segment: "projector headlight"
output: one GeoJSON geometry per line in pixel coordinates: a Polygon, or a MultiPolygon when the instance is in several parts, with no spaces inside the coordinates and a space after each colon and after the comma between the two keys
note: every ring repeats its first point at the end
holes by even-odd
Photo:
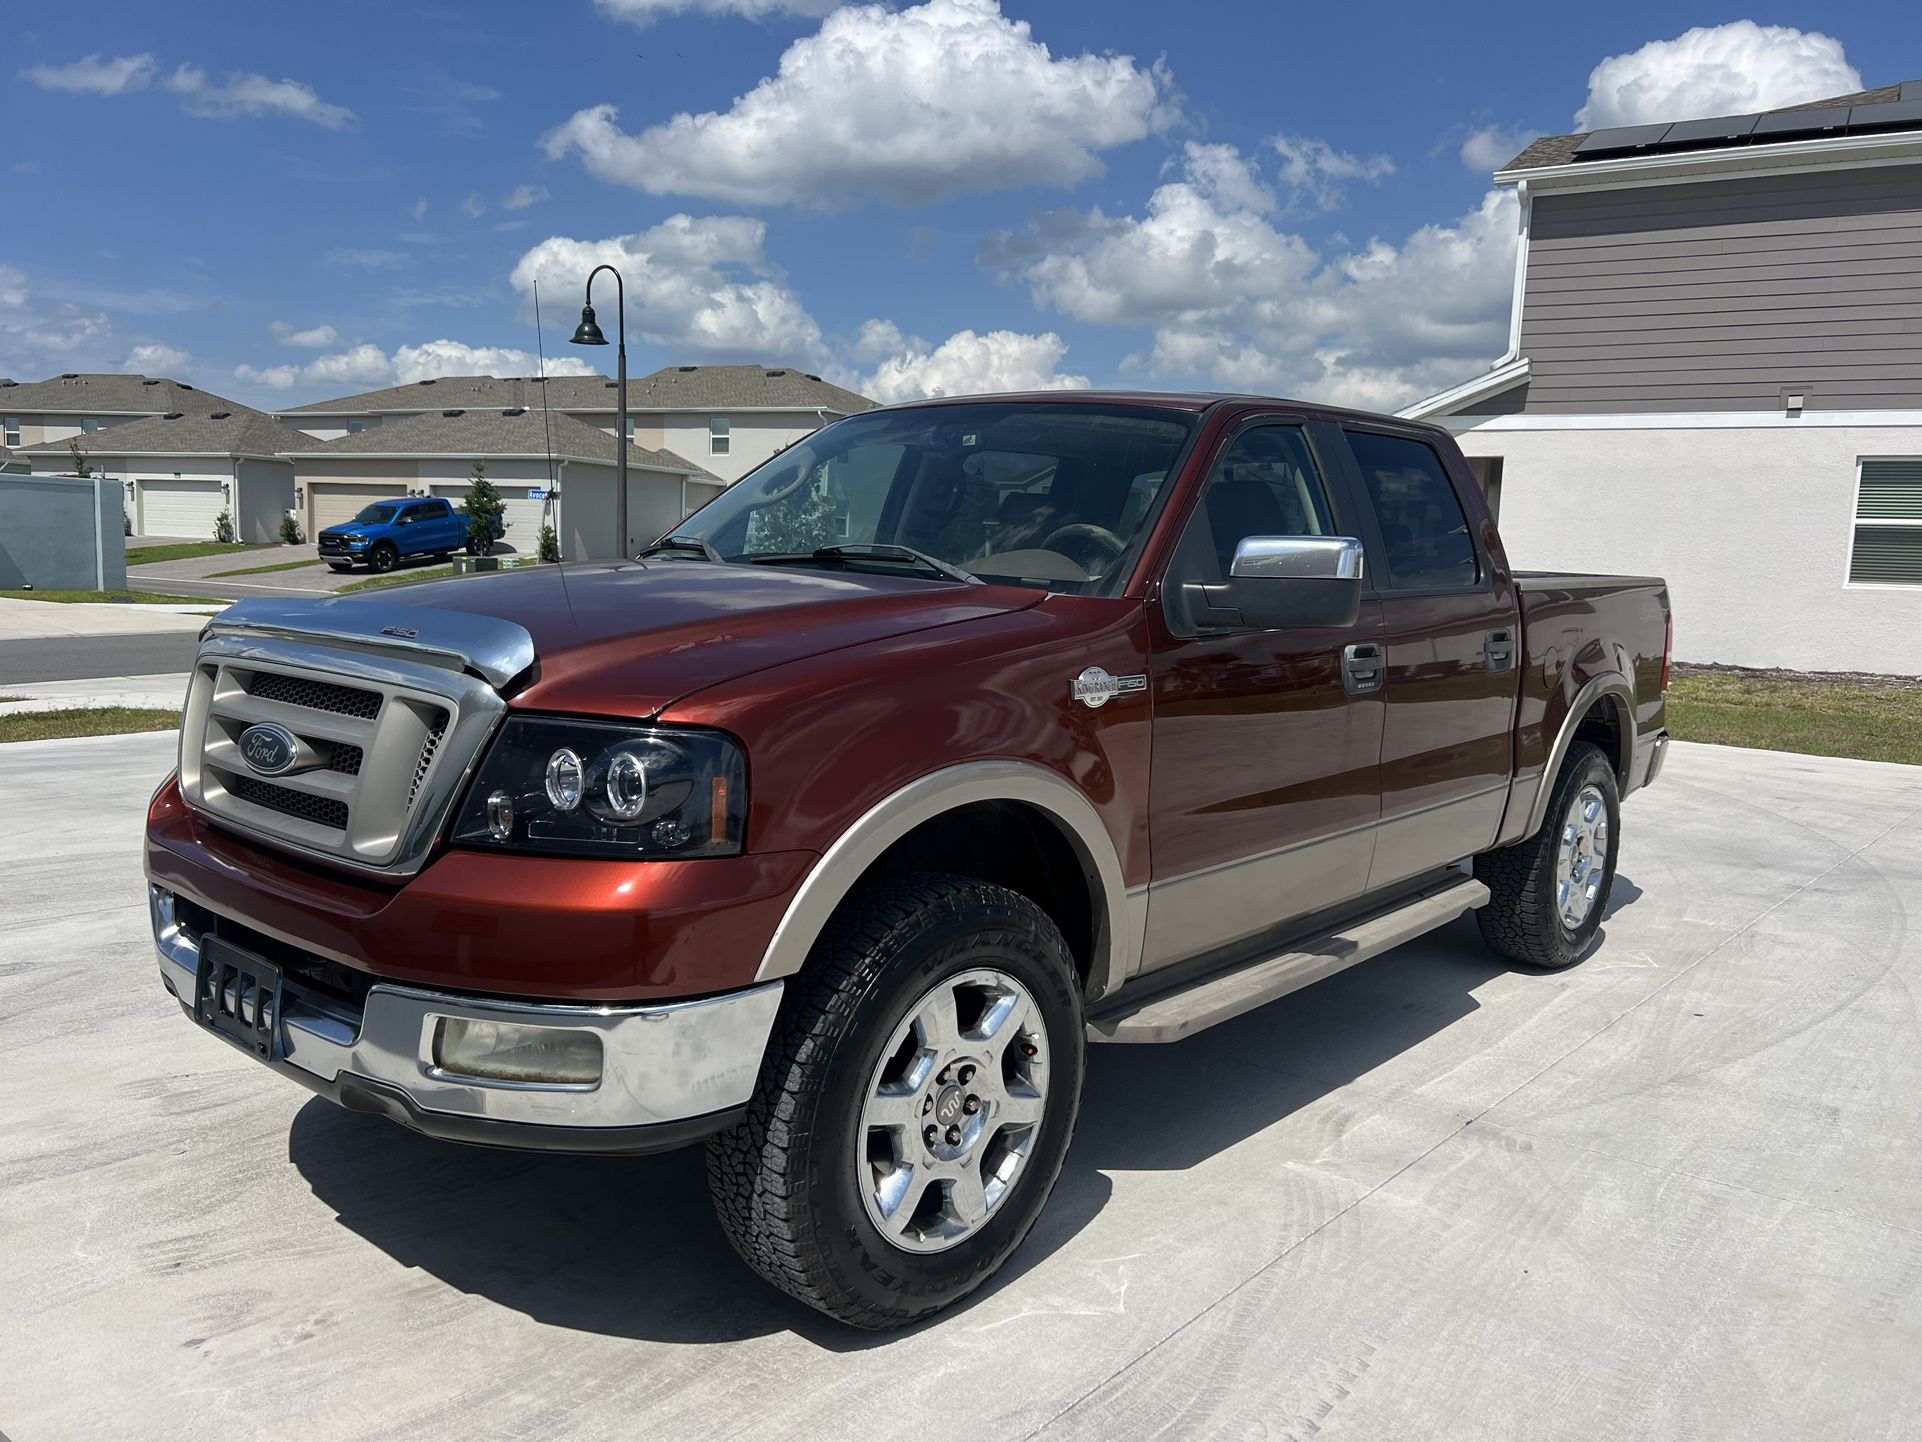
{"type": "Polygon", "coordinates": [[[503,726],[470,786],[451,837],[456,844],[491,849],[607,857],[686,858],[738,854],[742,849],[746,815],[745,762],[737,742],[721,732],[539,717],[513,717],[503,726]]]}

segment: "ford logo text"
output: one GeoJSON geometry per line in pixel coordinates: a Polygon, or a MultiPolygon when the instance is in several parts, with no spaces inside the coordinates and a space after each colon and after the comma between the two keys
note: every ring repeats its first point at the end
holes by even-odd
{"type": "Polygon", "coordinates": [[[270,722],[250,725],[239,735],[238,746],[242,757],[250,769],[261,775],[274,776],[284,774],[296,764],[299,749],[297,739],[285,728],[270,722]]]}

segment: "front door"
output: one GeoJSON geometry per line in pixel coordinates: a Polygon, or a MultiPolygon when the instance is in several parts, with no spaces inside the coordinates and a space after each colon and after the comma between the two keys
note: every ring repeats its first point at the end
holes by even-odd
{"type": "Polygon", "coordinates": [[[1507,800],[1512,767],[1512,740],[1520,673],[1518,609],[1510,577],[1496,572],[1490,545],[1477,543],[1462,490],[1473,478],[1452,476],[1437,449],[1417,436],[1349,426],[1345,433],[1359,495],[1366,502],[1363,526],[1373,525],[1369,558],[1381,602],[1386,668],[1381,765],[1382,814],[1369,885],[1379,891],[1487,849],[1495,839],[1507,800]]]}
{"type": "Polygon", "coordinates": [[[1382,697],[1366,680],[1368,648],[1379,644],[1380,606],[1366,598],[1354,627],[1210,630],[1196,618],[1183,586],[1223,583],[1238,542],[1248,536],[1358,535],[1335,505],[1307,427],[1278,419],[1254,421],[1224,438],[1162,582],[1161,604],[1151,608],[1154,729],[1150,800],[1152,876],[1143,960],[1144,971],[1235,946],[1360,894],[1368,877],[1379,805],[1377,773],[1383,726],[1382,697]],[[1352,664],[1344,653],[1362,647],[1352,664]]]}

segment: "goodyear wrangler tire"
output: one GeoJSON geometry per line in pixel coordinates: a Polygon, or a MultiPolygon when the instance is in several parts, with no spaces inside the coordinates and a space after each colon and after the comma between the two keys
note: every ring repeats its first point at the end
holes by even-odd
{"type": "Polygon", "coordinates": [[[829,926],[804,972],[791,979],[745,1121],[709,1141],[706,1166],[717,1214],[736,1252],[767,1280],[810,1306],[857,1327],[883,1329],[907,1325],[958,1302],[991,1277],[1029,1232],[1058,1178],[1076,1121],[1085,1057],[1080,985],[1070,950],[1052,921],[1030,900],[1004,888],[957,876],[920,873],[868,882],[829,926]]]}
{"type": "Polygon", "coordinates": [[[1607,907],[1616,872],[1620,830],[1619,793],[1614,770],[1600,749],[1584,741],[1572,745],[1555,781],[1543,826],[1534,836],[1476,858],[1475,875],[1490,888],[1491,900],[1476,913],[1483,938],[1494,951],[1512,961],[1545,969],[1564,969],[1581,960],[1591,946],[1607,907]]]}

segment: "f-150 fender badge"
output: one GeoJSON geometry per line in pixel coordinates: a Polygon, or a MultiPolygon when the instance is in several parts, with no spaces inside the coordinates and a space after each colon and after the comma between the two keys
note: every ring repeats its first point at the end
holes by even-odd
{"type": "Polygon", "coordinates": [[[418,628],[414,628],[395,625],[382,626],[379,634],[405,639],[417,639],[420,633],[418,628]]]}
{"type": "Polygon", "coordinates": [[[1146,674],[1115,676],[1098,666],[1090,666],[1071,682],[1071,697],[1092,709],[1101,707],[1118,695],[1145,691],[1148,687],[1146,674]]]}

